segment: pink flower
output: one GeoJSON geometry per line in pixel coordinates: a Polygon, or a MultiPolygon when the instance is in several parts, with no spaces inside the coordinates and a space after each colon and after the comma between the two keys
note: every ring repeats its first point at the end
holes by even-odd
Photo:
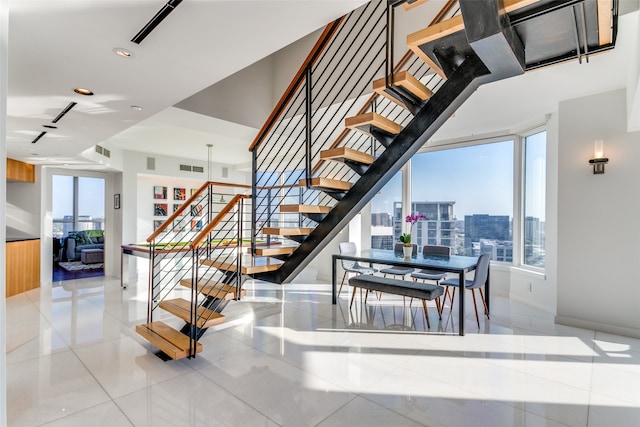
{"type": "Polygon", "coordinates": [[[416,213],[418,214],[413,214],[409,215],[405,218],[405,222],[410,223],[410,229],[409,233],[404,233],[400,235],[400,241],[406,246],[410,246],[411,242],[411,234],[413,225],[422,219],[426,219],[425,215],[421,213],[416,213]]]}

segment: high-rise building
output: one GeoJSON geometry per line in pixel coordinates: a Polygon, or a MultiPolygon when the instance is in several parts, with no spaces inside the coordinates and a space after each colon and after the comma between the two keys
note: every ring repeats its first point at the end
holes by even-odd
{"type": "MultiPolygon", "coordinates": [[[[510,230],[510,221],[509,216],[505,215],[474,214],[465,216],[465,255],[474,256],[473,243],[479,243],[482,239],[486,241],[499,241],[502,246],[511,241],[510,230]]],[[[497,259],[492,256],[492,259],[497,259]]]]}
{"type": "MultiPolygon", "coordinates": [[[[451,247],[455,246],[456,231],[455,230],[455,219],[453,211],[455,201],[425,201],[423,202],[412,202],[411,207],[411,212],[424,214],[427,218],[419,222],[413,226],[412,233],[412,242],[417,244],[419,248],[425,245],[439,245],[451,247]]],[[[395,202],[394,207],[394,240],[398,241],[400,234],[408,230],[405,225],[405,218],[402,217],[402,208],[400,202],[395,202]]]]}

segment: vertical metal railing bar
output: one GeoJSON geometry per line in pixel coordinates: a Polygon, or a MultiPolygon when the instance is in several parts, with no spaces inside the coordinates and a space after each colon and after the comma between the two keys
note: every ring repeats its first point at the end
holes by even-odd
{"type": "Polygon", "coordinates": [[[309,65],[306,70],[306,81],[305,85],[306,89],[306,103],[305,118],[306,120],[305,127],[305,178],[306,188],[310,188],[312,183],[311,178],[311,148],[313,143],[312,138],[312,122],[311,124],[312,116],[312,77],[311,68],[309,65]]]}

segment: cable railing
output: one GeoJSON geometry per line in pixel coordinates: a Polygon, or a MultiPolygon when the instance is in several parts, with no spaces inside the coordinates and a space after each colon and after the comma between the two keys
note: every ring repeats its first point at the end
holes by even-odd
{"type": "MultiPolygon", "coordinates": [[[[252,234],[254,239],[264,238],[268,241],[273,238],[262,234],[262,227],[286,226],[314,227],[317,223],[299,214],[281,213],[280,206],[284,204],[318,205],[334,207],[340,196],[311,188],[311,178],[320,176],[341,181],[355,182],[360,176],[345,163],[324,161],[320,159],[321,152],[330,148],[345,147],[368,153],[376,157],[384,151],[384,146],[372,137],[357,131],[343,128],[346,117],[374,111],[405,127],[413,117],[405,108],[375,93],[367,97],[373,80],[385,76],[388,87],[394,72],[406,70],[435,93],[444,80],[410,50],[394,67],[389,66],[393,59],[393,8],[405,1],[394,2],[372,1],[329,25],[304,63],[278,105],[250,147],[253,157],[254,228],[252,234]]],[[[456,0],[447,3],[431,24],[440,22],[460,13],[456,0]]]]}

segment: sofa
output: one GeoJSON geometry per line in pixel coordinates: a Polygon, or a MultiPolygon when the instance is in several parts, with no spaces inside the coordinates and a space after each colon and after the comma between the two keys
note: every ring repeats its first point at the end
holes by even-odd
{"type": "Polygon", "coordinates": [[[104,250],[104,234],[103,230],[85,230],[81,231],[71,231],[65,239],[63,246],[63,256],[69,261],[81,260],[81,255],[83,249],[100,249],[104,250]]]}

